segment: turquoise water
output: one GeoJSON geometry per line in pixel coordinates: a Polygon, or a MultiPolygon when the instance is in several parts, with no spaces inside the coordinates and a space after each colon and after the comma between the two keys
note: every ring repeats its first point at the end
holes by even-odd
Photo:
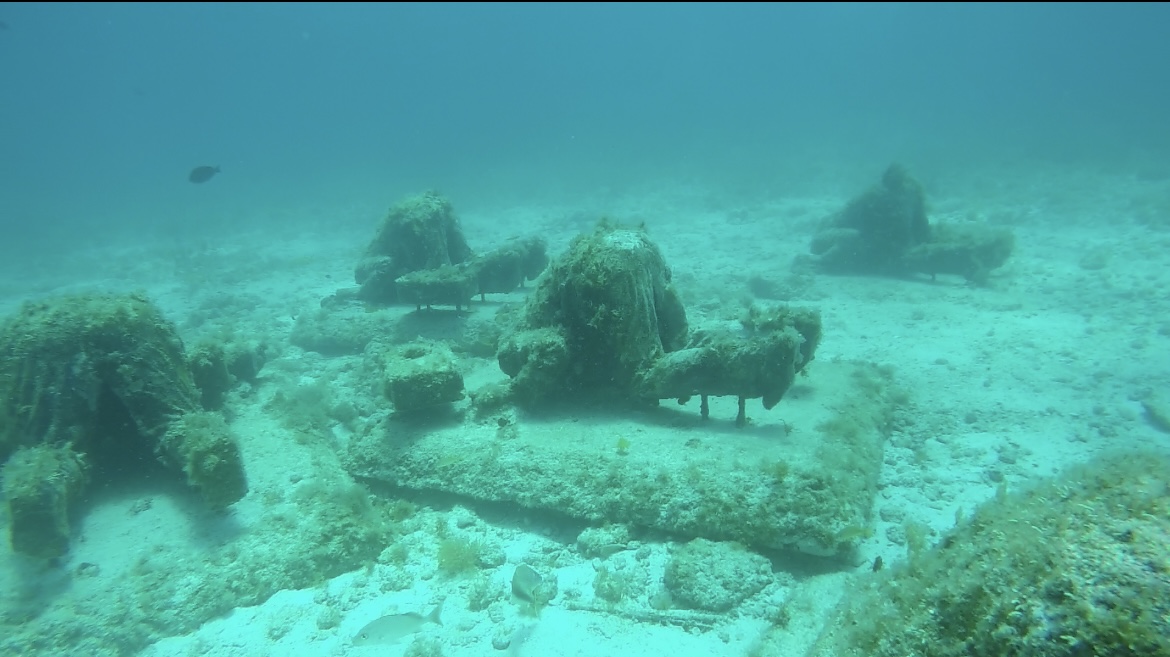
{"type": "MultiPolygon", "coordinates": [[[[87,455],[86,478],[68,497],[66,522],[48,532],[66,547],[35,555],[6,538],[0,551],[0,655],[723,654],[727,655],[890,654],[835,631],[839,601],[888,599],[886,580],[961,571],[945,550],[960,536],[984,569],[997,549],[1028,553],[1027,541],[990,539],[972,519],[1010,516],[984,503],[1018,499],[1019,514],[1061,489],[1083,527],[1052,527],[1053,513],[1003,519],[1063,540],[1045,570],[1077,576],[1120,563],[1165,563],[1165,471],[1152,467],[1105,487],[1058,474],[1120,450],[1154,465],[1167,453],[1170,205],[1170,48],[1162,34],[1170,9],[1144,4],[487,5],[0,4],[0,306],[6,414],[0,420],[5,535],[20,537],[20,449],[67,445],[87,455]],[[475,258],[538,237],[553,262],[541,278],[450,304],[445,296],[371,299],[362,266],[384,256],[387,211],[436,189],[475,258]],[[222,418],[248,488],[220,510],[145,418],[131,392],[146,374],[115,379],[97,363],[153,363],[135,326],[68,304],[108,294],[157,307],[188,361],[164,367],[185,412],[222,418]],[[631,408],[621,349],[637,352],[635,369],[730,334],[749,345],[778,306],[819,312],[817,354],[773,409],[738,388],[756,362],[750,354],[694,391],[711,393],[709,419],[700,418],[699,400],[631,408]],[[851,254],[846,206],[876,188],[893,162],[911,175],[935,242],[890,245],[877,230],[878,268],[818,269],[824,243],[851,254]],[[1010,257],[973,268],[935,252],[942,226],[1011,237],[1010,257]],[[523,329],[552,328],[565,334],[568,365],[526,379],[510,368],[508,354],[530,357],[523,329]],[[592,288],[575,264],[584,244],[638,256],[640,265],[592,288]],[[619,277],[658,303],[649,325],[633,320],[646,306],[621,306],[619,277]],[[432,386],[450,388],[421,418],[404,415],[407,391],[425,399],[432,386]],[[1134,524],[1141,539],[1086,551],[1089,540],[1134,524]],[[516,595],[512,578],[526,563],[546,589],[516,595]],[[595,292],[583,311],[547,320],[542,303],[564,308],[595,292]],[[356,639],[364,626],[386,615],[379,646],[356,639]],[[41,323],[44,309],[64,302],[57,324],[41,323]],[[76,319],[88,339],[53,332],[76,319]],[[1087,508],[1113,509],[1109,518],[1083,520],[1087,508]]],[[[1119,568],[1103,579],[1123,591],[1068,587],[1088,618],[1115,618],[1099,600],[1119,595],[1148,626],[1136,652],[1076,647],[1122,645],[1108,624],[1053,627],[1061,609],[1033,599],[1012,610],[1043,621],[1049,653],[995,647],[996,654],[1165,654],[1164,570],[1119,568]]],[[[1012,587],[1030,592],[1025,574],[974,595],[957,574],[951,600],[934,589],[909,604],[944,615],[957,603],[994,615],[1012,587]]],[[[929,624],[882,608],[890,634],[952,627],[972,641],[1003,628],[961,619],[929,624]]],[[[922,655],[962,654],[942,631],[912,648],[922,655]]],[[[72,470],[35,479],[55,492],[72,470]]],[[[448,254],[422,267],[473,265],[448,254]]],[[[807,330],[783,334],[809,345],[807,330]]]]}

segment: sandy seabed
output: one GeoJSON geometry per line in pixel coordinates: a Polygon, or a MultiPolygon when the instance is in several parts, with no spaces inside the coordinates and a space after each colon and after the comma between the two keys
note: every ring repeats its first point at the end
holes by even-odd
{"type": "MultiPolygon", "coordinates": [[[[788,609],[782,655],[802,655],[853,578],[864,577],[877,555],[890,567],[905,558],[906,523],[923,523],[937,536],[1006,484],[1013,486],[1046,477],[1108,449],[1139,447],[1170,450],[1170,437],[1148,421],[1140,399],[1170,383],[1170,179],[1055,168],[1015,177],[1011,187],[974,179],[939,182],[927,188],[931,221],[976,221],[1008,226],[1016,233],[1017,251],[984,288],[946,277],[901,279],[821,276],[796,286],[789,277],[792,258],[805,252],[816,221],[839,208],[860,188],[804,197],[744,198],[672,184],[573,207],[525,206],[479,211],[452,198],[473,248],[486,251],[512,235],[542,234],[554,256],[602,213],[632,225],[644,222],[672,268],[692,324],[734,317],[751,299],[819,308],[825,335],[816,358],[866,361],[890,366],[911,400],[886,448],[872,536],[861,545],[858,562],[825,567],[773,559],[775,583],[701,629],[654,622],[644,595],[609,608],[591,604],[596,566],[561,529],[522,514],[507,519],[445,504],[417,509],[416,533],[397,539],[424,545],[437,523],[454,522],[503,554],[475,576],[505,590],[516,564],[536,559],[557,576],[559,597],[535,619],[507,598],[485,610],[469,610],[470,576],[444,576],[430,557],[399,566],[380,560],[309,589],[282,590],[256,606],[240,607],[186,635],[162,639],[139,653],[145,656],[202,655],[217,657],[329,655],[538,655],[746,655],[783,605],[788,609]],[[366,622],[390,612],[426,612],[444,598],[443,625],[428,625],[394,645],[353,646],[352,638],[366,622]],[[785,299],[752,296],[770,288],[785,299]]],[[[13,313],[23,300],[86,290],[144,290],[176,324],[187,343],[226,330],[260,336],[278,346],[254,390],[234,398],[233,426],[246,456],[252,492],[235,508],[233,524],[244,527],[265,512],[265,494],[287,486],[290,474],[311,478],[322,461],[289,444],[289,431],[269,410],[276,387],[330,379],[348,359],[305,353],[287,342],[297,315],[317,309],[321,298],[352,282],[352,267],[380,217],[368,216],[369,231],[332,234],[324,224],[316,230],[240,234],[188,244],[178,242],[95,248],[39,270],[11,270],[0,287],[0,312],[13,313]]],[[[60,566],[42,571],[3,547],[0,557],[0,608],[12,609],[39,600],[45,617],[69,616],[72,596],[99,592],[103,576],[196,553],[209,542],[228,541],[237,529],[193,521],[189,497],[166,482],[148,481],[99,493],[79,523],[73,550],[60,566]]],[[[646,539],[607,559],[639,573],[651,592],[659,585],[670,542],[646,539]]],[[[767,412],[755,405],[751,413],[784,416],[784,402],[767,412]]],[[[667,432],[668,426],[631,426],[631,432],[667,432]]],[[[473,305],[472,313],[494,313],[500,304],[473,305]]],[[[333,398],[344,403],[350,391],[334,388],[333,398]]]]}

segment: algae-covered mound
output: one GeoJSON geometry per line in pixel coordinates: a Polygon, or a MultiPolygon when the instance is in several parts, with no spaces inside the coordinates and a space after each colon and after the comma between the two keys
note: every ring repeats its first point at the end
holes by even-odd
{"type": "Polygon", "coordinates": [[[222,508],[242,498],[247,487],[238,449],[221,416],[203,411],[180,338],[154,305],[140,295],[83,295],[27,304],[0,328],[0,462],[4,462],[4,491],[11,515],[10,532],[15,550],[48,559],[67,551],[70,506],[90,476],[112,466],[158,460],[184,476],[212,507],[222,508]]]}
{"type": "Polygon", "coordinates": [[[1001,228],[979,224],[958,224],[940,223],[932,226],[931,239],[908,250],[904,255],[906,266],[912,271],[934,275],[939,273],[959,275],[977,284],[986,283],[992,271],[1006,262],[1014,249],[1014,237],[1011,232],[1001,228]]]}
{"type": "Polygon", "coordinates": [[[384,357],[383,364],[385,380],[384,387],[386,396],[393,404],[396,412],[401,414],[426,413],[464,398],[464,380],[458,369],[456,359],[450,348],[443,343],[416,341],[393,350],[384,357]]]}
{"type": "Polygon", "coordinates": [[[685,310],[671,282],[671,272],[658,248],[643,231],[602,224],[594,232],[576,237],[566,254],[555,260],[527,302],[523,317],[503,340],[499,355],[500,368],[513,379],[513,387],[519,401],[536,402],[556,397],[601,396],[626,399],[635,394],[635,377],[665,353],[684,347],[688,332],[685,310]]]}
{"type": "Polygon", "coordinates": [[[1170,459],[1163,454],[1117,454],[1080,467],[1022,494],[1001,494],[931,548],[912,554],[907,564],[875,576],[846,597],[841,609],[810,652],[809,657],[1160,657],[1170,656],[1170,459]]]}
{"type": "Polygon", "coordinates": [[[395,280],[398,302],[413,303],[420,309],[424,306],[441,305],[454,306],[457,311],[468,304],[476,294],[484,301],[488,293],[507,293],[523,286],[525,281],[536,279],[548,264],[545,241],[541,238],[513,239],[493,251],[477,255],[464,263],[417,270],[403,275],[395,280]]]}
{"type": "Polygon", "coordinates": [[[753,307],[740,328],[690,331],[684,307],[671,282],[671,272],[657,246],[650,241],[644,230],[623,228],[604,222],[594,232],[576,237],[566,254],[553,263],[526,304],[523,315],[503,337],[498,353],[499,366],[510,377],[513,400],[532,407],[557,399],[601,398],[650,403],[673,398],[683,403],[696,396],[701,398],[700,414],[705,418],[709,415],[709,397],[730,396],[738,397],[738,425],[746,424],[745,399],[761,398],[766,409],[774,407],[812,358],[821,336],[821,319],[816,311],[753,307]]]}
{"type": "Polygon", "coordinates": [[[361,287],[361,296],[364,300],[380,303],[394,303],[399,301],[396,279],[413,272],[462,263],[471,258],[472,254],[450,201],[436,192],[431,191],[408,199],[392,207],[356,268],[355,279],[361,287]]]}
{"type": "Polygon", "coordinates": [[[639,390],[645,396],[655,399],[676,398],[682,403],[697,395],[701,397],[701,415],[708,417],[709,396],[736,396],[739,404],[737,422],[741,427],[746,422],[745,399],[760,398],[766,410],[773,408],[812,359],[821,337],[821,318],[817,311],[781,307],[752,306],[742,322],[742,330],[696,331],[687,347],[661,357],[639,376],[639,390]]]}
{"type": "Polygon", "coordinates": [[[981,225],[929,224],[923,188],[902,166],[895,164],[887,168],[880,183],[849,202],[844,209],[824,221],[813,238],[811,248],[818,266],[826,272],[890,275],[903,275],[913,273],[960,275],[976,283],[985,283],[991,271],[1003,265],[1014,249],[1014,236],[1006,229],[981,225]]]}
{"type": "Polygon", "coordinates": [[[476,255],[468,244],[450,201],[437,192],[429,191],[402,201],[391,209],[355,269],[355,280],[361,286],[356,295],[364,301],[380,304],[409,303],[417,306],[446,305],[462,308],[473,296],[509,292],[538,276],[548,263],[545,240],[537,237],[511,239],[495,250],[476,255]]]}
{"type": "Polygon", "coordinates": [[[682,607],[720,613],[729,611],[751,596],[761,591],[773,581],[771,564],[766,557],[750,551],[737,543],[717,542],[696,538],[674,549],[665,569],[664,584],[676,603],[682,607]]]}
{"type": "Polygon", "coordinates": [[[827,270],[851,271],[870,273],[899,273],[904,270],[903,257],[906,250],[930,240],[930,230],[922,186],[900,166],[895,164],[886,170],[880,183],[849,202],[843,210],[829,218],[814,237],[811,251],[820,257],[820,265],[827,270]]]}
{"type": "Polygon", "coordinates": [[[497,249],[477,256],[472,260],[469,266],[475,273],[481,298],[488,293],[506,293],[522,286],[526,280],[536,280],[548,265],[547,244],[543,238],[537,237],[513,238],[497,249]]]}

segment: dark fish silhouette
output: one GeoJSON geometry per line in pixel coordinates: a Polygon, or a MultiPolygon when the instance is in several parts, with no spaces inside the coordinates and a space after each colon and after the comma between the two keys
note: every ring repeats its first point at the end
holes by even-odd
{"type": "Polygon", "coordinates": [[[200,166],[191,170],[188,177],[190,182],[198,184],[203,183],[208,181],[221,171],[219,166],[200,166]]]}

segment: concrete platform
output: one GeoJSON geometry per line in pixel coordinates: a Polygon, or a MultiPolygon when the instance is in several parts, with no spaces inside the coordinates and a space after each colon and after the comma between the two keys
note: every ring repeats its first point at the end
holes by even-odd
{"type": "Polygon", "coordinates": [[[422,426],[393,420],[350,446],[346,467],[355,476],[410,490],[442,492],[470,500],[514,504],[524,508],[557,512],[594,524],[621,523],[682,536],[737,541],[758,549],[789,550],[824,557],[844,556],[871,531],[869,519],[894,399],[889,374],[868,363],[815,362],[774,410],[764,411],[757,400],[748,402],[748,426],[735,428],[736,398],[711,398],[709,420],[700,419],[698,398],[681,407],[671,401],[638,413],[573,412],[493,416],[460,424],[422,426]]]}

